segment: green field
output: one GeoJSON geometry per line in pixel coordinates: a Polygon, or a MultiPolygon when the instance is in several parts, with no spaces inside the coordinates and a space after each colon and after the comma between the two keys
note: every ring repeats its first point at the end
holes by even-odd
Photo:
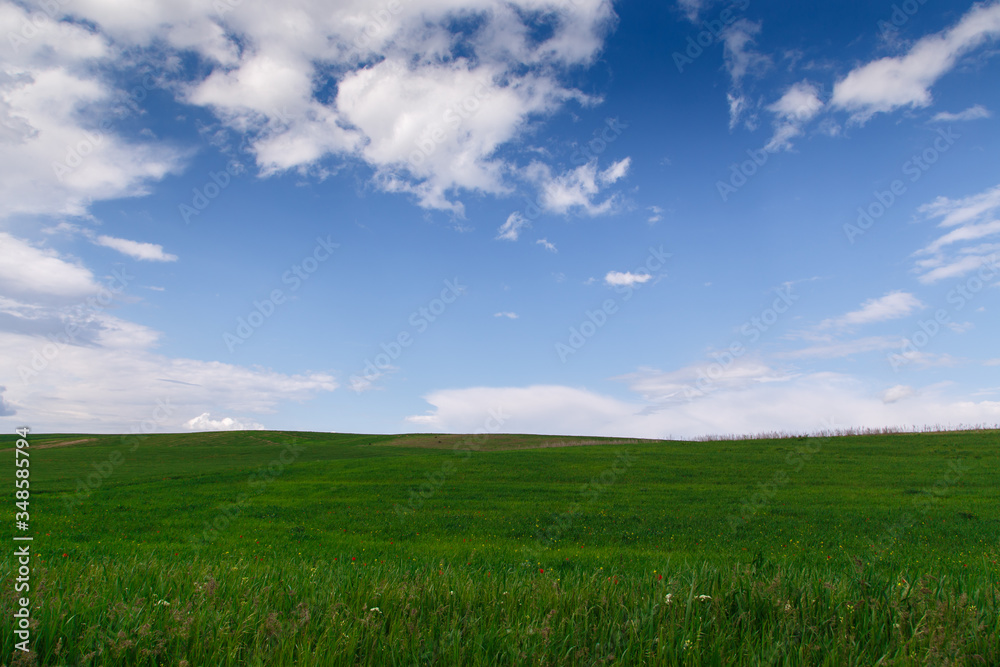
{"type": "MultiPolygon", "coordinates": [[[[17,562],[11,555],[0,566],[0,611],[5,619],[0,664],[19,665],[753,665],[1000,665],[1000,462],[999,431],[981,431],[701,442],[614,440],[536,436],[376,436],[313,433],[249,432],[134,436],[30,435],[32,654],[15,651],[11,623],[17,562]]],[[[14,470],[14,436],[0,437],[5,470],[14,470]]]]}

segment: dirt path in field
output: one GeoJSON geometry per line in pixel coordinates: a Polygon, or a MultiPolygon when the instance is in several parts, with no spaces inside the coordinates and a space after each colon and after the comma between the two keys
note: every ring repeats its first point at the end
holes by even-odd
{"type": "MultiPolygon", "coordinates": [[[[88,442],[96,440],[96,438],[85,438],[81,439],[35,445],[30,445],[29,450],[45,449],[63,447],[88,442]]],[[[13,451],[14,448],[8,448],[0,451],[13,451]]]]}

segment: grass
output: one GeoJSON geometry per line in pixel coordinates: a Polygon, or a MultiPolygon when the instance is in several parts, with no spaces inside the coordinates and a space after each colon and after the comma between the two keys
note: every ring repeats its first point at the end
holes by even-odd
{"type": "MultiPolygon", "coordinates": [[[[609,440],[539,436],[379,436],[309,433],[250,432],[117,437],[67,434],[31,437],[33,653],[14,651],[14,636],[3,633],[0,664],[77,665],[873,665],[1000,665],[1000,590],[997,585],[1000,490],[998,431],[981,431],[696,442],[609,440]],[[42,447],[87,438],[74,445],[42,447]]],[[[15,607],[13,559],[0,564],[0,614],[10,619],[15,607]]],[[[0,448],[11,467],[13,438],[4,436],[0,448]]]]}

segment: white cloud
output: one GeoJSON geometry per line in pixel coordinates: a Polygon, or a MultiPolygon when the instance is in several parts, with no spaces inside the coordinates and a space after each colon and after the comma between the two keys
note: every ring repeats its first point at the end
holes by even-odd
{"type": "Polygon", "coordinates": [[[920,207],[919,212],[925,214],[928,219],[941,218],[940,227],[951,227],[974,221],[995,211],[1000,209],[1000,184],[979,194],[959,199],[950,199],[946,197],[939,197],[933,201],[920,207]]]}
{"type": "Polygon", "coordinates": [[[700,12],[711,0],[678,0],[678,6],[690,22],[697,22],[700,12]]]}
{"type": "Polygon", "coordinates": [[[765,70],[771,63],[771,59],[754,50],[756,36],[760,33],[762,24],[741,18],[727,27],[722,35],[724,46],[724,56],[726,67],[734,86],[738,87],[744,77],[765,70]]]}
{"type": "Polygon", "coordinates": [[[719,354],[720,361],[704,362],[688,366],[675,371],[665,372],[656,369],[642,368],[633,373],[620,376],[613,379],[627,382],[631,390],[641,395],[644,400],[659,405],[681,401],[690,401],[716,391],[742,389],[761,383],[788,381],[797,376],[787,371],[774,369],[756,359],[744,358],[735,359],[719,354]]]}
{"type": "Polygon", "coordinates": [[[0,417],[14,416],[17,412],[16,409],[8,403],[3,395],[6,389],[4,386],[0,386],[0,417]]]}
{"type": "Polygon", "coordinates": [[[896,385],[885,390],[881,396],[883,402],[887,404],[896,402],[914,395],[914,391],[912,387],[905,385],[896,385]]]}
{"type": "Polygon", "coordinates": [[[662,219],[662,215],[664,211],[661,207],[653,205],[646,208],[650,213],[647,222],[651,224],[658,222],[662,219]]]}
{"type": "Polygon", "coordinates": [[[631,286],[637,284],[642,284],[648,281],[653,277],[649,274],[634,274],[630,272],[623,272],[611,271],[606,274],[604,281],[606,285],[613,286],[631,286]]]}
{"type": "Polygon", "coordinates": [[[948,278],[959,277],[985,266],[987,271],[996,271],[990,267],[997,263],[1000,244],[994,242],[969,246],[969,242],[1000,235],[1000,221],[995,216],[1000,207],[1000,186],[995,186],[978,194],[959,199],[940,197],[918,209],[925,219],[931,220],[938,219],[938,227],[951,229],[914,253],[917,258],[915,269],[922,283],[931,283],[948,278]]]}
{"type": "MultiPolygon", "coordinates": [[[[596,101],[561,82],[569,67],[586,66],[596,57],[615,18],[610,4],[601,0],[524,0],[517,2],[481,0],[466,3],[413,0],[383,11],[385,18],[373,24],[371,3],[359,0],[330,3],[304,1],[293,6],[248,0],[216,22],[210,6],[164,11],[176,15],[158,19],[172,28],[188,21],[223,25],[222,41],[199,42],[156,27],[149,19],[133,18],[136,38],[150,43],[157,35],[178,48],[194,48],[220,63],[206,78],[188,85],[186,101],[211,107],[227,125],[249,134],[262,173],[315,167],[322,159],[359,157],[376,169],[375,184],[387,191],[411,193],[421,206],[464,213],[457,194],[466,191],[500,194],[510,190],[504,176],[512,166],[496,155],[498,147],[521,138],[530,118],[551,113],[570,99],[587,105],[596,101]],[[553,29],[540,41],[530,28],[541,20],[553,29]],[[315,91],[335,83],[335,98],[321,98],[315,91]],[[458,34],[451,27],[457,18],[474,28],[458,34]]],[[[109,23],[118,20],[94,9],[109,23]]]]}
{"type": "Polygon", "coordinates": [[[878,391],[854,377],[834,373],[814,373],[779,382],[758,382],[718,390],[692,401],[660,404],[637,400],[623,400],[581,388],[553,385],[536,385],[524,387],[480,387],[435,391],[423,398],[433,407],[429,413],[406,418],[411,423],[427,429],[467,434],[482,428],[491,413],[503,416],[502,432],[654,438],[679,437],[689,438],[720,433],[746,434],[766,431],[813,432],[832,427],[864,427],[907,426],[915,424],[964,425],[1000,422],[1000,402],[964,400],[943,395],[940,389],[929,389],[907,399],[886,404],[878,391]]]}
{"type": "Polygon", "coordinates": [[[385,387],[376,384],[378,380],[399,370],[398,366],[386,365],[376,369],[368,369],[361,375],[354,374],[349,377],[347,388],[356,393],[361,393],[373,390],[381,390],[385,387]]]}
{"type": "Polygon", "coordinates": [[[219,420],[211,419],[209,412],[205,412],[191,419],[183,424],[184,428],[194,431],[226,431],[249,430],[263,430],[266,428],[262,424],[252,421],[241,421],[228,417],[219,420]]]}
{"type": "Polygon", "coordinates": [[[8,297],[56,299],[66,301],[78,300],[99,290],[99,286],[90,270],[78,263],[63,259],[55,251],[37,247],[4,232],[0,232],[0,293],[8,297]]]}
{"type": "MultiPolygon", "coordinates": [[[[245,137],[262,176],[292,170],[325,174],[324,160],[362,160],[374,170],[373,184],[387,191],[412,194],[421,206],[462,213],[461,192],[507,193],[511,186],[505,180],[517,167],[498,154],[499,147],[523,140],[530,123],[573,100],[586,106],[599,101],[565,84],[570,71],[593,64],[617,18],[607,0],[471,0],[412,0],[374,8],[368,0],[305,0],[291,4],[252,0],[218,4],[150,0],[141,9],[101,0],[76,0],[59,8],[74,20],[55,22],[17,49],[0,70],[0,139],[13,137],[0,177],[0,215],[23,212],[83,215],[92,200],[144,194],[149,184],[177,168],[181,157],[162,143],[126,144],[113,133],[104,133],[81,166],[58,180],[51,171],[52,155],[64,155],[96,128],[115,92],[109,82],[117,70],[152,64],[154,85],[183,102],[211,109],[223,123],[245,137]],[[199,56],[197,66],[184,71],[181,56],[199,56]],[[534,26],[545,24],[550,29],[541,39],[534,26]],[[456,21],[471,29],[454,31],[456,21]]],[[[28,14],[9,2],[0,11],[0,35],[19,33],[28,14]]]]}
{"type": "Polygon", "coordinates": [[[730,117],[729,126],[730,130],[734,129],[741,119],[743,115],[749,108],[750,104],[748,99],[742,95],[731,92],[726,94],[729,107],[729,113],[730,117]]]}
{"type": "Polygon", "coordinates": [[[616,182],[625,176],[628,172],[632,160],[628,157],[614,163],[609,167],[598,174],[598,182],[602,185],[609,185],[616,182]]]}
{"type": "Polygon", "coordinates": [[[494,314],[494,317],[499,318],[518,319],[519,316],[513,312],[508,312],[498,312],[494,314]]]}
{"type": "Polygon", "coordinates": [[[936,81],[955,67],[961,56],[1000,34],[1000,4],[975,4],[957,24],[941,32],[924,37],[915,43],[905,55],[878,59],[855,69],[835,84],[831,101],[834,106],[851,112],[854,121],[865,122],[874,114],[908,106],[914,108],[929,106],[932,100],[930,88],[936,81]]]}
{"type": "Polygon", "coordinates": [[[176,255],[165,253],[161,245],[118,238],[105,235],[97,236],[96,244],[111,248],[136,259],[150,261],[171,262],[179,259],[176,255]]]}
{"type": "Polygon", "coordinates": [[[509,215],[507,219],[498,229],[497,240],[502,240],[517,241],[521,230],[526,227],[530,227],[529,221],[519,212],[515,211],[509,215]]]}
{"type": "Polygon", "coordinates": [[[564,214],[577,210],[581,210],[588,215],[593,216],[614,212],[619,201],[616,196],[608,197],[599,202],[595,201],[601,190],[625,177],[630,165],[630,158],[626,157],[599,172],[596,157],[583,165],[554,177],[549,166],[537,161],[529,165],[524,171],[525,177],[538,186],[541,191],[539,201],[545,210],[553,213],[564,214]]]}
{"type": "Polygon", "coordinates": [[[822,109],[824,105],[819,96],[819,89],[813,84],[806,81],[801,81],[789,87],[780,99],[767,107],[776,117],[774,135],[765,147],[767,151],[788,150],[792,147],[791,139],[802,134],[802,127],[818,114],[822,109]]]}
{"type": "Polygon", "coordinates": [[[241,414],[274,412],[275,406],[288,400],[301,401],[338,387],[332,375],[320,372],[289,374],[219,362],[169,357],[154,351],[161,334],[153,329],[115,316],[116,303],[126,296],[130,276],[124,272],[100,285],[88,269],[51,250],[42,249],[0,232],[0,343],[0,377],[8,378],[4,399],[18,408],[18,416],[27,423],[43,424],[50,431],[129,432],[132,427],[152,419],[157,430],[180,430],[190,415],[208,411],[241,414]]]}
{"type": "Polygon", "coordinates": [[[547,250],[551,252],[558,252],[556,246],[547,240],[543,238],[536,241],[536,245],[541,245],[547,250]]]}
{"type": "Polygon", "coordinates": [[[1000,270],[1000,255],[995,252],[988,255],[984,254],[970,254],[945,262],[933,269],[919,276],[918,279],[921,283],[930,284],[941,280],[960,277],[982,268],[990,275],[995,278],[1000,270]]]}
{"type": "Polygon", "coordinates": [[[819,328],[843,328],[863,325],[905,317],[916,311],[927,307],[911,293],[900,291],[893,291],[881,297],[866,300],[858,310],[847,313],[839,317],[825,320],[819,324],[819,328]]]}
{"type": "Polygon", "coordinates": [[[92,201],[144,195],[149,184],[180,168],[181,154],[165,144],[155,142],[127,143],[114,129],[123,114],[129,113],[118,100],[121,95],[100,71],[103,67],[123,56],[105,37],[81,24],[50,19],[44,21],[31,38],[15,44],[10,39],[21,35],[23,25],[31,25],[27,11],[14,3],[0,4],[0,34],[5,35],[5,54],[0,66],[0,141],[5,157],[0,163],[0,218],[18,214],[85,215],[92,201]]]}
{"type": "Polygon", "coordinates": [[[813,84],[807,81],[801,81],[789,87],[779,100],[767,107],[781,119],[793,121],[807,121],[813,118],[823,107],[823,103],[819,97],[819,89],[813,84]]]}
{"type": "Polygon", "coordinates": [[[935,122],[961,122],[988,118],[992,116],[991,112],[982,105],[975,105],[957,113],[945,112],[938,112],[931,120],[935,122]]]}

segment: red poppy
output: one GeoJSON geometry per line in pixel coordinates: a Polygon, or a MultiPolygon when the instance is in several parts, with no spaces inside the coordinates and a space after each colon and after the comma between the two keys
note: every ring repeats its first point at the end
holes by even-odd
{"type": "Polygon", "coordinates": [[[356,557],[352,557],[352,561],[355,561],[356,559],[356,557]]]}
{"type": "Polygon", "coordinates": [[[539,571],[540,573],[544,573],[544,569],[540,568],[539,571]]]}

